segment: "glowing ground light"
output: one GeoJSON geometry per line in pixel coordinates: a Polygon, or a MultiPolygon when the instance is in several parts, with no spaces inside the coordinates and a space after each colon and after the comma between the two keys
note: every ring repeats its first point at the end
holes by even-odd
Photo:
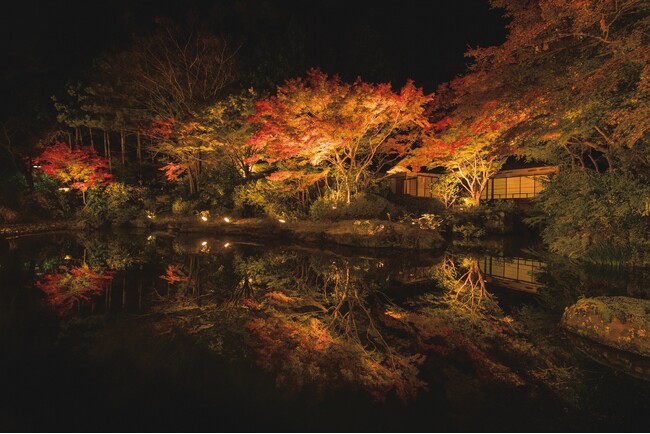
{"type": "Polygon", "coordinates": [[[205,216],[201,216],[201,220],[205,222],[206,221],[209,219],[205,216]]]}
{"type": "Polygon", "coordinates": [[[207,241],[203,241],[201,244],[202,246],[206,246],[207,245],[207,241]]]}
{"type": "Polygon", "coordinates": [[[224,244],[225,249],[226,248],[230,247],[231,244],[228,242],[224,244]]]}
{"type": "Polygon", "coordinates": [[[282,223],[286,223],[286,220],[282,219],[278,219],[279,222],[282,223]]]}
{"type": "Polygon", "coordinates": [[[223,219],[226,223],[230,223],[231,220],[227,217],[224,217],[223,219]]]}
{"type": "Polygon", "coordinates": [[[64,260],[70,260],[72,259],[70,255],[65,255],[64,258],[64,260]]]}

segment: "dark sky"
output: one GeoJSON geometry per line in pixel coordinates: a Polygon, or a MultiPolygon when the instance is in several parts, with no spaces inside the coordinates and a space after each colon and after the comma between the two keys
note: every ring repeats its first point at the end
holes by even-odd
{"type": "Polygon", "coordinates": [[[269,86],[293,75],[299,75],[312,65],[350,80],[359,75],[369,81],[391,81],[398,86],[411,77],[428,91],[464,71],[468,60],[462,56],[468,47],[499,44],[505,38],[504,21],[499,10],[490,10],[486,0],[435,0],[419,2],[316,1],[190,0],[122,0],[48,1],[20,0],[4,7],[0,29],[0,51],[3,67],[0,75],[4,106],[29,94],[44,98],[59,91],[66,81],[76,79],[95,57],[107,50],[127,46],[133,33],[145,33],[152,28],[154,16],[162,16],[181,21],[193,15],[210,30],[227,37],[240,47],[242,69],[261,71],[268,76],[269,86]]]}

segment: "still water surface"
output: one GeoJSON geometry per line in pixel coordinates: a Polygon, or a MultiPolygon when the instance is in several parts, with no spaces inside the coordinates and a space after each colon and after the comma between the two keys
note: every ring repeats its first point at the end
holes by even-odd
{"type": "Polygon", "coordinates": [[[565,334],[558,326],[563,310],[581,296],[622,295],[648,299],[647,273],[585,268],[498,240],[477,251],[454,246],[443,255],[391,251],[305,248],[281,243],[147,233],[76,235],[63,233],[15,238],[0,256],[0,389],[3,393],[0,427],[3,431],[470,431],[646,431],[650,401],[650,381],[638,372],[649,372],[648,361],[613,352],[565,334]]]}

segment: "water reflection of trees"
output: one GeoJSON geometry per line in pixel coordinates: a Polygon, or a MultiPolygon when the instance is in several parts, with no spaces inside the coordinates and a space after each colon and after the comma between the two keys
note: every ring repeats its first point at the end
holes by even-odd
{"type": "MultiPolygon", "coordinates": [[[[176,290],[185,297],[165,300],[165,322],[175,312],[183,312],[176,324],[221,351],[234,344],[227,339],[236,339],[235,347],[245,342],[260,367],[274,375],[279,385],[288,390],[308,388],[325,392],[341,387],[361,389],[380,399],[392,393],[409,400],[430,381],[449,383],[447,376],[459,366],[465,367],[452,375],[455,380],[465,375],[468,382],[478,381],[517,389],[524,385],[552,390],[559,395],[565,394],[573,373],[565,368],[566,362],[544,344],[540,345],[523,332],[524,324],[501,310],[496,298],[488,289],[476,257],[449,256],[433,269],[436,287],[395,306],[384,294],[390,289],[392,269],[389,264],[379,260],[291,249],[234,248],[199,256],[203,294],[200,304],[195,293],[176,290]],[[444,370],[435,370],[438,362],[446,366],[444,370]]],[[[184,267],[190,266],[192,260],[185,256],[177,260],[184,267]]],[[[191,274],[189,268],[184,268],[184,277],[191,274]]],[[[178,281],[174,285],[190,283],[178,281]]]]}
{"type": "Polygon", "coordinates": [[[374,266],[372,260],[357,260],[335,256],[299,254],[295,252],[276,252],[242,264],[264,295],[255,306],[255,313],[246,326],[255,339],[254,346],[260,366],[275,373],[278,382],[290,388],[308,386],[314,388],[359,387],[381,399],[392,391],[404,399],[414,396],[423,384],[418,378],[417,364],[422,360],[419,355],[411,353],[391,335],[394,331],[380,321],[390,303],[381,291],[381,285],[386,279],[379,275],[368,278],[374,266]]]}
{"type": "Polygon", "coordinates": [[[93,302],[94,298],[104,293],[110,284],[113,278],[113,274],[109,272],[100,270],[93,270],[85,262],[80,266],[69,266],[61,265],[54,271],[45,274],[36,284],[36,285],[45,295],[49,304],[53,306],[57,312],[63,315],[68,313],[75,308],[80,309],[85,302],[89,303],[93,302]]]}
{"type": "MultiPolygon", "coordinates": [[[[157,333],[191,335],[197,342],[230,359],[243,360],[253,358],[261,368],[275,376],[277,383],[287,390],[307,388],[325,393],[341,388],[361,390],[379,399],[395,394],[404,399],[411,399],[428,384],[451,384],[461,378],[470,383],[479,382],[517,388],[524,385],[566,392],[572,372],[565,369],[567,359],[550,347],[552,343],[531,335],[531,316],[512,310],[505,315],[486,284],[477,258],[459,255],[447,256],[442,262],[430,261],[435,285],[419,287],[417,291],[400,296],[399,304],[394,303],[384,294],[398,294],[393,277],[406,269],[401,259],[397,270],[389,257],[371,258],[300,249],[241,244],[209,239],[156,237],[149,240],[144,234],[138,242],[119,238],[81,243],[70,251],[71,259],[54,261],[50,272],[60,274],[86,263],[89,270],[100,275],[105,272],[112,276],[101,289],[62,304],[68,314],[84,303],[91,305],[105,293],[106,306],[110,306],[114,286],[121,287],[121,304],[126,305],[128,290],[137,291],[139,304],[143,296],[149,300],[147,316],[141,320],[157,333]]],[[[59,285],[75,295],[74,284],[59,285]]]]}
{"type": "MultiPolygon", "coordinates": [[[[465,380],[474,382],[478,379],[484,383],[508,387],[518,390],[523,386],[552,394],[567,403],[577,396],[580,380],[572,368],[575,362],[571,354],[550,342],[544,336],[549,330],[539,326],[539,316],[529,314],[532,310],[526,306],[505,313],[494,295],[486,285],[484,276],[479,266],[480,258],[466,255],[447,255],[432,275],[440,290],[427,293],[409,301],[409,308],[404,317],[407,323],[412,326],[422,352],[432,357],[439,354],[454,366],[470,367],[471,377],[465,380]]],[[[466,374],[460,371],[455,378],[463,378],[466,374]]]]}
{"type": "Polygon", "coordinates": [[[497,308],[496,300],[493,295],[487,290],[484,276],[482,271],[479,266],[479,259],[471,257],[463,257],[459,260],[455,259],[451,256],[446,256],[434,274],[434,278],[440,286],[446,289],[447,300],[449,304],[467,312],[472,315],[477,315],[497,308]]]}

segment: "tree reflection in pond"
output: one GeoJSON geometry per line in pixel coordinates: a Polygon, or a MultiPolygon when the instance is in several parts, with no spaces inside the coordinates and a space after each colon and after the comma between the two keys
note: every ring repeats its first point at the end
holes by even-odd
{"type": "Polygon", "coordinates": [[[485,280],[483,273],[480,268],[478,259],[470,257],[463,257],[458,267],[451,256],[447,256],[443,261],[434,276],[440,286],[446,289],[449,303],[456,306],[460,309],[465,309],[470,315],[477,315],[486,311],[498,309],[498,306],[492,294],[487,291],[485,280]],[[462,274],[459,270],[459,268],[466,269],[462,274]]]}
{"type": "Polygon", "coordinates": [[[510,315],[505,314],[492,293],[488,290],[483,273],[479,266],[480,259],[472,256],[447,255],[432,276],[443,291],[428,293],[409,303],[410,308],[403,317],[414,327],[423,353],[442,355],[453,366],[469,366],[470,378],[480,379],[487,385],[519,388],[523,386],[539,391],[548,391],[567,404],[574,400],[581,385],[580,377],[571,367],[575,362],[571,354],[530,333],[532,318],[524,314],[526,309],[516,310],[510,315]]]}
{"type": "Polygon", "coordinates": [[[393,331],[380,320],[390,302],[378,289],[379,282],[367,279],[372,266],[370,260],[292,255],[280,253],[279,256],[265,256],[270,266],[263,274],[266,284],[264,296],[255,306],[253,318],[246,324],[254,339],[253,345],[259,365],[266,370],[276,373],[278,384],[292,388],[307,386],[314,388],[361,388],[380,400],[392,391],[404,400],[413,398],[424,384],[418,377],[418,366],[423,356],[412,352],[401,342],[389,336],[393,331]]]}
{"type": "MultiPolygon", "coordinates": [[[[80,238],[54,236],[4,257],[0,273],[10,287],[1,306],[8,331],[27,318],[24,308],[43,319],[53,350],[91,366],[114,366],[110,358],[119,356],[133,375],[128,385],[152,372],[152,385],[165,375],[172,379],[182,371],[185,381],[196,382],[196,391],[224,390],[222,399],[235,402],[234,395],[260,394],[257,411],[273,396],[274,411],[290,402],[308,402],[318,407],[349,402],[411,412],[440,408],[438,416],[479,421],[516,414],[551,416],[574,413],[591,421],[591,407],[600,414],[623,413],[647,392],[637,383],[623,383],[614,361],[605,368],[590,363],[556,328],[564,307],[571,304],[595,282],[553,263],[540,270],[538,290],[515,293],[516,286],[494,287],[492,272],[511,258],[500,254],[491,258],[455,251],[442,258],[423,254],[339,249],[332,251],[292,246],[258,244],[159,232],[80,238]],[[624,386],[630,400],[619,403],[604,398],[624,386]],[[225,381],[206,382],[205,371],[214,373],[225,381]],[[144,343],[154,343],[160,352],[152,356],[144,343]],[[600,393],[603,383],[617,386],[600,393]],[[396,398],[408,404],[395,406],[396,398]]],[[[75,396],[76,390],[69,389],[66,396],[75,396]]],[[[30,243],[28,237],[15,243],[30,243]]]]}
{"type": "Polygon", "coordinates": [[[94,297],[102,295],[112,280],[113,276],[110,272],[95,271],[85,263],[80,266],[72,267],[68,267],[63,265],[59,266],[58,270],[46,274],[36,285],[46,296],[49,304],[51,304],[59,314],[64,315],[72,311],[75,307],[80,308],[83,302],[92,302],[94,297]]]}

